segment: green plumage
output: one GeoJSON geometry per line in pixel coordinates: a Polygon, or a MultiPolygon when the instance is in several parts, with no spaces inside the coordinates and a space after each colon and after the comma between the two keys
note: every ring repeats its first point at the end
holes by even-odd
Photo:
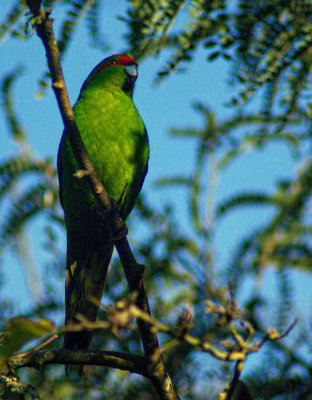
{"type": "MultiPolygon", "coordinates": [[[[136,78],[136,62],[129,57],[121,55],[114,55],[101,62],[91,73],[83,85],[78,99],[74,107],[75,118],[84,144],[97,173],[110,197],[117,202],[121,218],[126,219],[133,207],[141,189],[147,170],[148,156],[149,152],[147,135],[144,124],[132,100],[133,89],[136,78]]],[[[98,211],[94,197],[85,180],[73,177],[78,168],[67,138],[63,133],[58,156],[58,169],[60,185],[60,198],[64,210],[67,235],[66,292],[65,298],[66,308],[65,323],[75,323],[77,314],[81,314],[91,321],[95,320],[103,292],[106,274],[113,250],[113,246],[98,211]]],[[[65,332],[64,348],[76,349],[85,349],[89,347],[91,336],[90,332],[84,331],[75,333],[65,332]]]]}

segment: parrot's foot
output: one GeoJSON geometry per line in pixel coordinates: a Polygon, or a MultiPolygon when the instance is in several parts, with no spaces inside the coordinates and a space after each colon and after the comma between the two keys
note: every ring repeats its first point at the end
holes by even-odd
{"type": "Polygon", "coordinates": [[[108,212],[102,205],[97,202],[95,202],[94,208],[94,212],[97,217],[100,217],[101,220],[105,220],[103,219],[107,218],[108,212]]]}
{"type": "Polygon", "coordinates": [[[104,225],[108,226],[111,236],[110,240],[113,242],[117,241],[121,239],[127,235],[128,231],[127,225],[124,222],[119,215],[119,210],[118,203],[114,199],[110,199],[112,207],[111,211],[103,210],[104,209],[96,204],[95,207],[95,213],[101,220],[104,225]]]}
{"type": "Polygon", "coordinates": [[[125,237],[128,233],[128,228],[124,221],[119,217],[118,226],[117,228],[113,233],[112,241],[114,242],[120,240],[125,237]]]}
{"type": "Polygon", "coordinates": [[[111,221],[111,225],[113,229],[112,236],[112,241],[114,242],[119,240],[126,236],[128,232],[128,227],[119,215],[119,211],[118,204],[114,199],[111,199],[112,206],[112,210],[110,214],[111,221]]]}
{"type": "Polygon", "coordinates": [[[118,204],[114,199],[110,198],[111,205],[112,207],[111,211],[110,211],[106,209],[100,204],[97,201],[95,204],[95,214],[101,218],[105,219],[109,217],[109,215],[119,214],[119,211],[118,204]]]}

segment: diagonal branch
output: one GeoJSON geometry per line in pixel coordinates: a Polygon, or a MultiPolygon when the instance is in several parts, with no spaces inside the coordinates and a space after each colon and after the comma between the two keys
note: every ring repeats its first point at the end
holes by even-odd
{"type": "MultiPolygon", "coordinates": [[[[52,77],[52,87],[54,91],[62,117],[67,135],[71,145],[72,150],[83,175],[91,189],[100,206],[106,210],[109,217],[106,222],[112,234],[112,237],[119,237],[118,232],[125,231],[124,224],[114,209],[113,205],[106,191],[97,175],[80,136],[74,117],[73,111],[70,104],[63,74],[60,63],[59,53],[52,26],[53,21],[50,17],[51,11],[44,11],[41,7],[41,0],[26,0],[28,6],[34,17],[34,24],[38,35],[41,39],[45,48],[48,64],[52,77]]],[[[162,357],[160,356],[158,340],[156,333],[152,330],[152,326],[144,321],[138,321],[138,323],[145,354],[149,361],[148,370],[150,371],[148,376],[161,399],[176,400],[178,399],[170,377],[166,372],[162,357]],[[152,355],[158,355],[156,361],[152,361],[152,355]]],[[[143,279],[144,266],[137,264],[128,242],[125,236],[115,242],[116,247],[123,266],[124,270],[131,292],[137,294],[137,306],[146,312],[150,313],[148,302],[142,279],[143,279]]]]}

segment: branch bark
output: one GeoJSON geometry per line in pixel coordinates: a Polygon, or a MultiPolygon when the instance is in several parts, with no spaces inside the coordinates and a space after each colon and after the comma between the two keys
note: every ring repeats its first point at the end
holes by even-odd
{"type": "MultiPolygon", "coordinates": [[[[118,233],[125,231],[123,223],[114,209],[113,205],[106,191],[97,175],[80,136],[74,117],[73,111],[70,104],[65,82],[60,63],[59,53],[52,26],[53,21],[50,17],[51,11],[44,11],[41,7],[41,0],[26,0],[30,11],[35,17],[34,22],[37,33],[45,47],[48,64],[52,77],[52,85],[62,117],[65,129],[75,157],[80,168],[97,201],[107,212],[108,217],[107,223],[113,238],[118,237],[118,233]]],[[[151,328],[150,324],[142,320],[138,320],[138,324],[144,350],[145,356],[148,361],[148,374],[146,375],[151,381],[160,399],[169,400],[178,400],[179,398],[175,391],[170,377],[166,372],[165,367],[159,349],[159,345],[156,333],[151,328]]],[[[128,243],[127,239],[124,235],[121,239],[115,241],[115,245],[117,249],[131,292],[137,295],[136,303],[139,308],[150,314],[149,306],[143,282],[144,266],[137,263],[128,243]]]]}
{"type": "Polygon", "coordinates": [[[25,367],[31,367],[40,368],[46,365],[53,364],[71,364],[78,365],[82,364],[87,365],[94,365],[115,368],[146,376],[148,375],[146,365],[146,358],[140,355],[124,353],[112,351],[73,350],[63,349],[53,349],[51,350],[39,350],[28,353],[24,356],[15,356],[10,358],[8,365],[8,367],[12,370],[25,367]]]}

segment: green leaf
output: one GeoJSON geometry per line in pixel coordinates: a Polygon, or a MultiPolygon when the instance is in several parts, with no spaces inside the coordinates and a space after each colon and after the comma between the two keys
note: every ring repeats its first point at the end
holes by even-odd
{"type": "Polygon", "coordinates": [[[39,321],[33,321],[29,319],[22,317],[15,317],[8,320],[4,328],[2,339],[2,343],[0,349],[0,367],[10,356],[21,348],[25,344],[31,340],[40,338],[54,331],[55,324],[52,321],[43,319],[39,321]]]}
{"type": "Polygon", "coordinates": [[[209,40],[204,43],[204,47],[207,48],[215,47],[217,45],[217,41],[215,40],[209,40]]]}
{"type": "Polygon", "coordinates": [[[245,193],[240,193],[235,195],[224,201],[218,206],[217,213],[218,217],[224,216],[228,211],[232,211],[234,207],[235,208],[245,206],[260,205],[275,204],[274,199],[270,196],[264,193],[243,192],[245,193]]]}
{"type": "Polygon", "coordinates": [[[190,178],[181,176],[175,176],[171,177],[159,179],[155,182],[155,186],[157,187],[172,186],[180,185],[178,186],[190,186],[192,182],[192,181],[190,178]]]}
{"type": "Polygon", "coordinates": [[[218,56],[219,58],[220,53],[221,55],[220,51],[216,51],[212,53],[208,56],[208,60],[211,61],[215,60],[218,56]]]}

